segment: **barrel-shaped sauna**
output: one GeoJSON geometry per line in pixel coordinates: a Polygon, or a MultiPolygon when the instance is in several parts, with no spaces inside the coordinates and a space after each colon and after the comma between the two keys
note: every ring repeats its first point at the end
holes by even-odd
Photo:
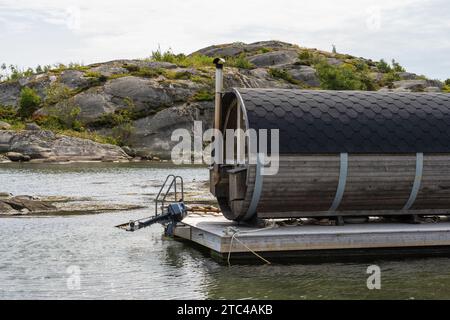
{"type": "Polygon", "coordinates": [[[261,175],[261,164],[222,164],[211,170],[211,190],[217,198],[223,213],[228,219],[245,221],[254,218],[282,218],[305,217],[413,215],[425,215],[450,214],[450,95],[442,93],[421,93],[330,91],[275,89],[239,89],[235,88],[222,95],[220,130],[231,129],[279,129],[279,169],[276,175],[261,175]]]}

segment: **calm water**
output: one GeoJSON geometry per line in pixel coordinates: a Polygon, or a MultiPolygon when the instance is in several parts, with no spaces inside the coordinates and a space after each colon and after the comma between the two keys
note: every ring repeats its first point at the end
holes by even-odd
{"type": "Polygon", "coordinates": [[[129,212],[118,212],[84,216],[0,218],[0,299],[7,299],[65,299],[123,299],[140,298],[144,299],[221,298],[321,299],[390,298],[400,299],[441,298],[450,299],[450,258],[435,258],[401,261],[376,261],[360,263],[293,264],[285,265],[244,265],[224,266],[185,244],[162,238],[162,226],[157,225],[130,234],[112,227],[119,223],[151,214],[152,209],[151,200],[165,176],[170,173],[181,174],[187,181],[207,179],[207,169],[195,168],[165,167],[161,165],[135,164],[22,165],[9,164],[0,166],[0,192],[10,192],[14,194],[90,196],[107,201],[116,201],[149,205],[149,209],[129,212]],[[382,290],[368,290],[366,286],[366,269],[371,264],[378,264],[382,271],[382,290]],[[79,279],[68,272],[80,270],[79,279]]]}

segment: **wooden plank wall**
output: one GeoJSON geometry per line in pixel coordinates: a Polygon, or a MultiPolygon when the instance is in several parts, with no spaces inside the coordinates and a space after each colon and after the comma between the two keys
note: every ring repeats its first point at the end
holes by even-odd
{"type": "MultiPolygon", "coordinates": [[[[350,155],[348,159],[348,171],[346,187],[341,203],[335,213],[328,211],[335,196],[338,183],[340,162],[339,155],[280,155],[280,167],[277,175],[263,177],[263,189],[257,210],[259,215],[266,218],[272,216],[277,217],[302,216],[301,211],[313,216],[322,214],[327,216],[338,215],[340,211],[349,216],[352,211],[359,215],[392,214],[396,212],[403,214],[413,213],[411,210],[418,210],[422,214],[428,210],[436,214],[442,208],[442,215],[450,210],[450,155],[424,155],[424,161],[422,181],[416,201],[410,211],[402,209],[410,195],[414,180],[416,167],[416,155],[412,154],[404,155],[350,155]]],[[[236,188],[245,192],[237,203],[231,205],[235,219],[245,214],[252,198],[255,178],[255,166],[248,166],[246,188],[236,188]]]]}

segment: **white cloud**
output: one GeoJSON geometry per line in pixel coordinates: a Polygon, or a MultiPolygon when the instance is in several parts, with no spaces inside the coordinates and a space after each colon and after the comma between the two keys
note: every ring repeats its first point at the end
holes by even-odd
{"type": "MultiPolygon", "coordinates": [[[[90,62],[121,58],[145,57],[159,45],[164,49],[171,47],[175,52],[190,52],[208,45],[233,41],[249,42],[262,40],[277,39],[302,45],[330,50],[332,44],[336,44],[339,51],[377,59],[382,58],[395,58],[414,71],[441,78],[449,77],[447,57],[450,50],[450,4],[444,0],[389,0],[371,1],[346,0],[342,1],[234,0],[177,0],[152,1],[146,0],[95,0],[64,1],[54,0],[0,0],[0,25],[8,25],[7,29],[0,34],[0,39],[7,42],[24,41],[34,35],[33,30],[58,28],[61,33],[67,34],[67,39],[77,39],[72,43],[63,39],[56,43],[42,34],[42,45],[52,49],[53,57],[60,53],[60,61],[74,60],[90,62]]],[[[20,61],[11,61],[18,56],[5,46],[2,59],[8,58],[9,63],[26,64],[49,63],[49,56],[35,54],[20,61]]]]}

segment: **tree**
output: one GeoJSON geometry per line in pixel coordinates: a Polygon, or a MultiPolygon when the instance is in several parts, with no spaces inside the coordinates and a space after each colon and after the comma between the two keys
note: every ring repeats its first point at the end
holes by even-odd
{"type": "Polygon", "coordinates": [[[392,59],[392,66],[394,71],[397,72],[404,72],[406,71],[404,67],[403,67],[394,59],[392,59]]]}
{"type": "Polygon", "coordinates": [[[383,73],[388,73],[388,72],[392,71],[392,69],[390,65],[383,59],[381,59],[376,65],[379,71],[383,73]]]}

